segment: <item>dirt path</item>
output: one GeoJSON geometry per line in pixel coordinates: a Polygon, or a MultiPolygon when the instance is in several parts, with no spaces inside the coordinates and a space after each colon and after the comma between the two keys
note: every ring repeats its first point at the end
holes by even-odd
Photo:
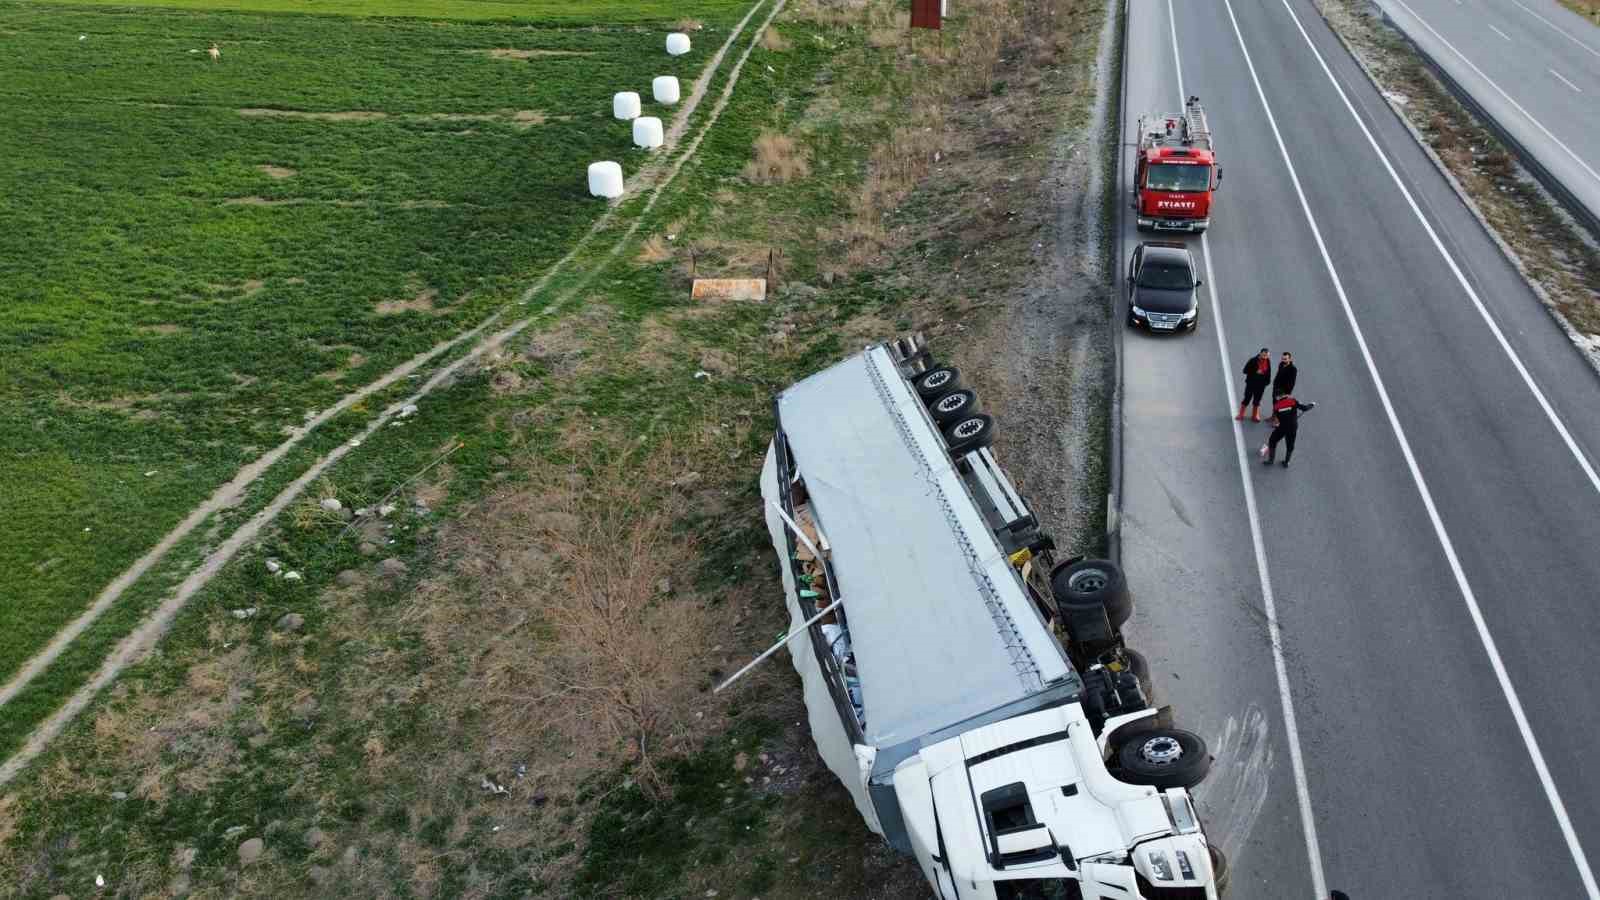
{"type": "Polygon", "coordinates": [[[985,380],[995,385],[983,394],[999,421],[1008,425],[997,440],[1009,470],[1023,475],[1025,496],[1065,551],[1100,553],[1107,475],[1105,412],[1113,386],[1114,336],[1110,320],[1112,274],[1108,269],[1112,224],[1101,201],[1114,169],[1106,153],[1111,107],[1116,91],[1117,3],[1109,0],[1093,64],[1095,84],[1086,123],[1080,128],[1062,128],[1053,141],[1044,201],[1054,212],[1023,293],[1007,303],[998,323],[979,337],[965,358],[985,361],[985,380]]]}
{"type": "MultiPolygon", "coordinates": [[[[22,748],[0,766],[0,786],[10,782],[123,669],[155,644],[187,602],[272,520],[332,465],[383,427],[408,404],[416,404],[469,363],[500,346],[540,318],[561,309],[587,285],[602,265],[591,267],[585,278],[543,309],[480,341],[465,355],[434,373],[414,394],[387,407],[355,440],[342,444],[313,465],[217,547],[137,629],[121,641],[90,680],[31,734],[22,748]]],[[[94,603],[35,656],[0,691],[0,708],[13,699],[140,578],[213,513],[237,505],[250,485],[315,429],[356,404],[393,385],[455,347],[473,339],[506,316],[508,305],[466,332],[440,343],[345,397],[300,427],[287,440],[245,467],[103,590],[94,603]]],[[[727,105],[745,63],[764,30],[787,2],[778,0],[737,61],[718,100],[687,148],[667,165],[651,164],[634,177],[633,191],[652,191],[644,209],[604,257],[608,264],[637,231],[640,222],[696,151],[727,105]]],[[[666,150],[685,133],[688,123],[727,54],[765,0],[758,0],[738,23],[695,83],[676,118],[666,150]]],[[[518,304],[527,304],[614,219],[620,206],[614,202],[577,244],[519,297],[518,304]]]]}

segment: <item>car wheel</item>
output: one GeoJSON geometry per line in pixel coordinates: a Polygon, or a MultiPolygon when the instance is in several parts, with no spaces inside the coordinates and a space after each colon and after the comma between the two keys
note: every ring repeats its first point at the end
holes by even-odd
{"type": "Polygon", "coordinates": [[[1177,729],[1157,728],[1137,733],[1119,746],[1116,756],[1122,771],[1119,779],[1129,783],[1164,788],[1191,788],[1199,784],[1209,772],[1212,761],[1204,742],[1197,734],[1177,729]]]}
{"type": "Polygon", "coordinates": [[[950,366],[938,366],[924,372],[914,380],[914,386],[919,396],[925,403],[961,387],[959,370],[950,366]]]}
{"type": "Polygon", "coordinates": [[[977,412],[978,397],[973,391],[963,389],[950,392],[933,401],[929,406],[930,413],[935,421],[942,427],[970,413],[977,412]]]}
{"type": "Polygon", "coordinates": [[[945,427],[944,434],[952,455],[959,456],[989,446],[992,442],[994,430],[993,418],[981,413],[972,413],[952,421],[945,427]]]}
{"type": "Polygon", "coordinates": [[[1120,567],[1108,560],[1086,559],[1056,569],[1051,576],[1052,593],[1059,607],[1078,608],[1102,606],[1112,628],[1119,629],[1131,616],[1133,600],[1120,567]]]}

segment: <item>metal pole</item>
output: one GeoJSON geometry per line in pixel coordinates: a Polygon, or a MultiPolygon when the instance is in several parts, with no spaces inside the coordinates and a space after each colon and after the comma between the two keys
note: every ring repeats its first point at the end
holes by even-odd
{"type": "MultiPolygon", "coordinates": [[[[813,554],[818,560],[822,561],[822,553],[811,542],[784,510],[777,501],[769,501],[769,503],[780,516],[795,535],[813,554]]],[[[825,547],[829,545],[826,537],[819,528],[818,533],[819,539],[825,547]]]]}
{"type": "Polygon", "coordinates": [[[784,646],[794,637],[810,627],[814,623],[830,613],[842,603],[842,598],[838,598],[810,619],[789,633],[773,646],[761,654],[714,689],[714,693],[719,693],[725,688],[752,669],[758,664],[784,646]]]}

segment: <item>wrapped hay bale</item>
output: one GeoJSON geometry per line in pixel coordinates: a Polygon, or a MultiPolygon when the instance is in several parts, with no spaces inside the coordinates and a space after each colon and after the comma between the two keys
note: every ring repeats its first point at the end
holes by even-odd
{"type": "Polygon", "coordinates": [[[680,56],[689,53],[692,45],[690,39],[685,33],[673,33],[666,36],[666,51],[673,56],[680,56]]]}
{"type": "Polygon", "coordinates": [[[592,162],[587,169],[590,195],[612,199],[619,197],[624,193],[623,173],[619,163],[611,161],[592,162]]]}
{"type": "Polygon", "coordinates": [[[645,149],[653,149],[662,145],[664,141],[664,132],[661,120],[656,117],[640,117],[633,120],[633,142],[638,146],[645,149]]]}
{"type": "Polygon", "coordinates": [[[680,87],[678,79],[674,76],[659,76],[654,78],[652,86],[654,100],[659,103],[666,104],[677,104],[680,99],[680,87]]]}
{"type": "Polygon", "coordinates": [[[614,95],[613,102],[613,114],[616,119],[623,120],[629,120],[638,117],[641,111],[641,98],[637,92],[619,92],[614,95]]]}

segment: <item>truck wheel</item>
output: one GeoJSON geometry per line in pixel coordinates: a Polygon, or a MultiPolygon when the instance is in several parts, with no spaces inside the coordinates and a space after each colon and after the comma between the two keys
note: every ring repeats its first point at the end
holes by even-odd
{"type": "Polygon", "coordinates": [[[1219,895],[1227,891],[1229,870],[1227,856],[1214,844],[1207,844],[1213,873],[1213,879],[1219,895]]]}
{"type": "Polygon", "coordinates": [[[950,392],[933,401],[928,408],[933,418],[941,427],[968,414],[977,411],[977,396],[973,391],[964,389],[950,392]]]}
{"type": "Polygon", "coordinates": [[[1121,781],[1161,788],[1191,788],[1200,783],[1209,772],[1212,760],[1202,739],[1193,733],[1177,729],[1157,728],[1136,734],[1118,748],[1117,758],[1122,770],[1121,781]]]}
{"type": "Polygon", "coordinates": [[[1059,606],[1074,607],[1103,606],[1112,627],[1118,629],[1131,617],[1133,605],[1122,571],[1116,564],[1107,560],[1087,559],[1057,569],[1051,576],[1052,592],[1059,606]]]}
{"type": "Polygon", "coordinates": [[[925,403],[961,387],[960,374],[958,368],[947,366],[939,366],[930,369],[915,378],[913,383],[918,395],[925,403]]]}
{"type": "Polygon", "coordinates": [[[945,426],[944,433],[952,455],[959,456],[989,446],[992,442],[994,430],[993,418],[981,413],[972,413],[954,420],[945,426]]]}

